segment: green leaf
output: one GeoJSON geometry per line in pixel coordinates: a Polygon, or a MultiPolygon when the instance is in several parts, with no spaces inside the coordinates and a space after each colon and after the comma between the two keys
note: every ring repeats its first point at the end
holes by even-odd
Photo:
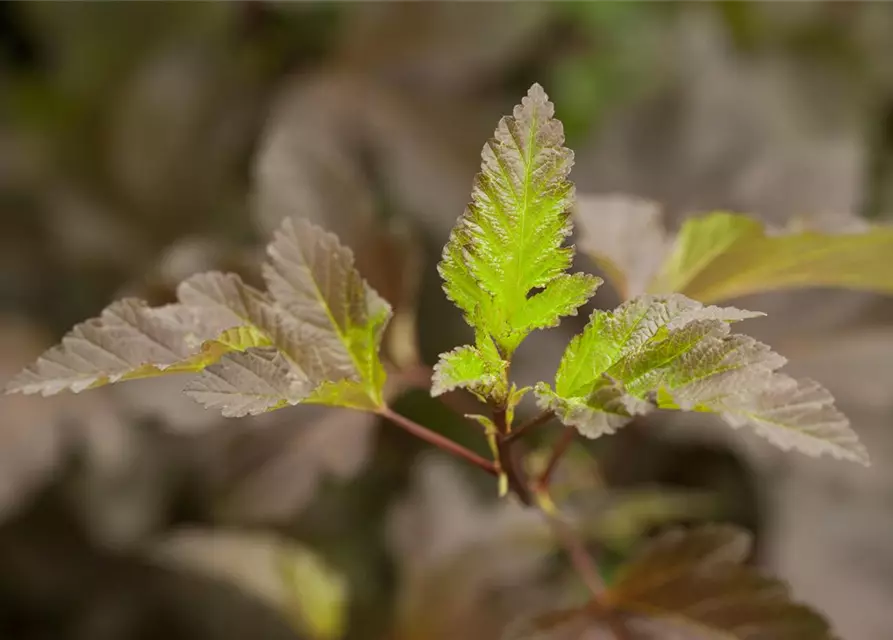
{"type": "Polygon", "coordinates": [[[52,394],[67,388],[76,391],[118,381],[172,373],[199,373],[189,388],[190,395],[206,405],[220,408],[226,416],[252,414],[302,402],[375,410],[383,405],[385,373],[378,354],[383,331],[390,316],[390,308],[360,277],[353,265],[353,255],[331,234],[308,223],[286,220],[269,249],[271,258],[264,271],[271,294],[264,293],[244,284],[237,275],[211,272],[190,277],[177,288],[180,303],[152,309],[141,301],[129,299],[113,303],[96,319],[82,323],[11,382],[6,391],[52,394]]]}
{"type": "Polygon", "coordinates": [[[724,640],[762,638],[797,638],[805,640],[830,640],[834,637],[827,623],[819,614],[793,601],[785,585],[744,564],[750,552],[750,538],[745,532],[729,526],[707,525],[687,531],[681,529],[671,530],[648,542],[630,562],[620,570],[614,582],[604,594],[604,603],[611,611],[632,617],[626,622],[636,638],[698,638],[724,640]]]}
{"type": "Polygon", "coordinates": [[[471,202],[455,227],[445,248],[439,268],[448,297],[463,310],[469,323],[485,335],[492,337],[503,358],[508,358],[532,330],[556,325],[560,316],[572,314],[595,292],[599,279],[582,275],[570,277],[563,274],[571,265],[574,248],[562,246],[571,231],[569,212],[573,197],[573,185],[567,178],[573,162],[573,153],[563,146],[564,136],[561,123],[553,117],[554,109],[542,88],[535,84],[512,115],[501,120],[492,139],[485,146],[482,153],[482,170],[475,179],[471,202]]]}
{"type": "Polygon", "coordinates": [[[810,455],[827,455],[868,464],[867,453],[843,415],[834,408],[831,394],[812,381],[799,382],[775,371],[785,364],[785,359],[750,337],[731,333],[729,323],[760,315],[732,308],[706,307],[677,293],[669,296],[643,296],[620,306],[613,312],[596,311],[584,331],[570,342],[557,371],[554,389],[541,382],[536,389],[540,407],[553,411],[564,424],[577,428],[583,435],[593,438],[612,432],[635,416],[647,413],[656,408],[689,410],[716,413],[733,427],[751,426],[755,432],[783,449],[795,448],[810,455]]]}
{"type": "Polygon", "coordinates": [[[775,235],[768,235],[762,224],[745,216],[727,213],[715,213],[687,221],[681,229],[669,258],[650,286],[650,290],[656,292],[678,291],[705,302],[737,297],[757,292],[804,287],[838,287],[893,294],[893,227],[877,227],[861,232],[833,234],[808,231],[775,235]]]}
{"type": "Polygon", "coordinates": [[[715,302],[759,292],[808,287],[837,287],[893,294],[893,226],[869,226],[857,219],[845,221],[830,229],[812,229],[792,225],[782,230],[767,230],[762,222],[744,215],[720,212],[687,219],[675,239],[669,237],[662,224],[659,207],[652,202],[621,195],[580,196],[574,213],[580,228],[580,246],[604,271],[625,300],[644,293],[682,293],[703,302],[715,302]]]}
{"type": "Polygon", "coordinates": [[[603,280],[587,274],[578,273],[573,275],[563,274],[554,279],[541,291],[531,296],[519,314],[513,319],[514,329],[520,332],[531,329],[540,329],[558,326],[561,317],[577,315],[577,309],[589,300],[603,280]]]}
{"type": "Polygon", "coordinates": [[[441,355],[440,359],[434,370],[431,393],[435,397],[458,388],[465,388],[482,397],[487,397],[501,381],[503,366],[501,361],[492,362],[487,360],[483,354],[477,348],[469,346],[462,346],[441,355]]]}
{"type": "Polygon", "coordinates": [[[300,636],[315,640],[332,640],[343,636],[348,620],[349,582],[314,550],[281,536],[265,533],[194,528],[178,530],[150,546],[147,553],[153,562],[185,572],[226,582],[238,588],[285,617],[300,636]]]}

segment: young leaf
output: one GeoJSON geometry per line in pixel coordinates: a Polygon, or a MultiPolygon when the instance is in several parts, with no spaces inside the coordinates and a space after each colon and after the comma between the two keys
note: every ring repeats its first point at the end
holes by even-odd
{"type": "Polygon", "coordinates": [[[605,594],[604,603],[615,612],[636,616],[629,626],[642,638],[712,638],[720,639],[795,638],[806,640],[831,640],[833,635],[826,621],[818,614],[792,600],[787,588],[781,583],[744,564],[750,549],[750,537],[734,527],[709,525],[686,531],[673,529],[650,542],[621,570],[605,594]]]}
{"type": "Polygon", "coordinates": [[[480,396],[485,397],[491,394],[496,386],[500,383],[503,365],[501,361],[489,362],[477,348],[465,345],[441,355],[440,359],[433,372],[431,394],[435,397],[458,388],[466,388],[480,396]]]}
{"type": "Polygon", "coordinates": [[[561,123],[553,117],[554,107],[540,86],[535,83],[511,116],[500,120],[494,136],[485,146],[482,153],[482,170],[475,179],[471,202],[455,227],[445,248],[439,269],[447,296],[464,311],[466,319],[483,336],[490,337],[506,359],[532,330],[556,325],[561,316],[573,314],[594,292],[601,280],[584,274],[569,276],[564,273],[571,265],[573,247],[562,247],[571,230],[569,211],[573,197],[573,185],[567,178],[573,162],[573,153],[563,146],[564,136],[561,123]]]}
{"type": "Polygon", "coordinates": [[[635,416],[657,408],[693,410],[720,414],[731,426],[751,425],[758,434],[784,449],[795,448],[811,455],[826,454],[867,464],[868,456],[844,417],[834,408],[830,394],[812,381],[799,382],[775,372],[786,360],[761,343],[741,334],[730,335],[729,322],[761,315],[732,308],[707,307],[678,294],[667,296],[643,296],[618,307],[614,312],[595,311],[585,330],[570,342],[556,374],[554,390],[542,382],[536,387],[540,407],[554,411],[561,421],[592,438],[614,431],[635,416]]]}
{"type": "Polygon", "coordinates": [[[769,232],[760,221],[743,215],[728,213],[714,213],[687,220],[672,243],[662,225],[657,205],[640,199],[616,195],[604,196],[581,196],[574,213],[582,231],[580,245],[607,274],[623,298],[630,299],[646,291],[654,293],[682,293],[703,302],[715,302],[753,293],[805,287],[837,287],[893,294],[893,228],[888,226],[842,225],[834,229],[803,229],[792,225],[780,232],[769,232]]]}
{"type": "Polygon", "coordinates": [[[391,309],[361,278],[354,267],[352,254],[331,234],[308,223],[286,220],[269,249],[271,260],[264,268],[271,296],[244,284],[237,275],[212,272],[192,276],[178,286],[179,303],[154,309],[132,298],[111,304],[99,318],[77,325],[63,340],[13,380],[6,391],[56,393],[64,389],[77,391],[117,381],[171,373],[198,372],[198,379],[189,386],[190,396],[229,415],[252,414],[300,402],[307,402],[373,410],[381,406],[385,374],[377,352],[391,309]]]}

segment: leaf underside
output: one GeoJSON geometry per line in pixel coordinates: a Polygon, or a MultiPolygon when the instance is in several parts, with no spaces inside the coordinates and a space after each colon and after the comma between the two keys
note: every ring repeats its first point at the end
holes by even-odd
{"type": "MultiPolygon", "coordinates": [[[[575,188],[568,179],[574,154],[564,146],[563,125],[553,117],[554,107],[539,84],[535,84],[511,115],[501,119],[493,137],[483,148],[481,172],[475,178],[471,201],[452,232],[438,268],[447,296],[459,307],[478,334],[476,348],[485,360],[478,368],[484,373],[507,359],[532,330],[556,326],[562,316],[571,315],[593,295],[601,280],[586,274],[565,274],[571,265],[574,248],[563,246],[572,229],[569,214],[575,188]],[[487,356],[491,346],[481,342],[492,341],[497,357],[487,356]]],[[[486,380],[465,380],[459,386],[478,388],[491,384],[486,380]]],[[[437,388],[456,386],[451,382],[434,382],[437,388]]],[[[442,370],[453,366],[444,362],[442,370]]]]}
{"type": "Polygon", "coordinates": [[[352,253],[331,234],[307,222],[287,219],[268,248],[270,259],[263,269],[269,292],[262,292],[243,283],[237,275],[211,272],[191,276],[178,287],[178,303],[152,309],[140,300],[127,299],[113,303],[97,318],[77,325],[67,336],[11,381],[6,392],[54,394],[66,389],[76,392],[118,381],[175,373],[198,374],[186,387],[187,394],[207,406],[219,408],[227,417],[253,414],[303,402],[371,409],[381,407],[385,373],[377,352],[391,309],[361,278],[354,267],[352,253]]]}
{"type": "Polygon", "coordinates": [[[540,407],[554,411],[561,421],[591,438],[615,431],[635,417],[658,409],[683,410],[716,413],[733,427],[748,426],[782,449],[796,449],[811,455],[825,454],[866,464],[869,457],[844,416],[834,407],[832,395],[812,380],[799,381],[777,372],[786,360],[755,339],[731,332],[729,323],[761,315],[733,308],[707,306],[678,294],[663,296],[642,296],[622,305],[612,312],[595,311],[583,332],[571,341],[558,368],[554,387],[540,382],[536,390],[540,407]]]}

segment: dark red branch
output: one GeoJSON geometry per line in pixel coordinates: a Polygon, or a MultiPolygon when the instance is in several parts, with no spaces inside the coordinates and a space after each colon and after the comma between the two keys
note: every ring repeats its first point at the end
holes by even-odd
{"type": "Polygon", "coordinates": [[[572,428],[569,427],[564,429],[562,434],[553,449],[546,467],[538,479],[535,487],[537,491],[547,491],[552,477],[562,458],[567,451],[577,432],[572,428]]]}
{"type": "Polygon", "coordinates": [[[514,429],[506,438],[509,442],[513,441],[517,439],[527,432],[550,421],[554,416],[554,411],[547,410],[542,412],[533,418],[526,422],[521,424],[518,428],[514,429]]]}
{"type": "Polygon", "coordinates": [[[451,454],[464,459],[492,475],[497,475],[496,465],[461,445],[393,411],[386,406],[377,413],[413,435],[451,454]]]}
{"type": "Polygon", "coordinates": [[[509,487],[523,504],[529,506],[534,504],[533,497],[523,465],[522,453],[508,437],[510,430],[510,426],[507,422],[507,414],[505,408],[498,408],[493,410],[493,419],[498,433],[496,439],[497,447],[501,469],[507,478],[509,487]]]}

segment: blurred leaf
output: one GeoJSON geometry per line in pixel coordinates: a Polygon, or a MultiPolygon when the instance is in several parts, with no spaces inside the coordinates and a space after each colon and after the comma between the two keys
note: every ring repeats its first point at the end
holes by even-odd
{"type": "Polygon", "coordinates": [[[594,3],[559,3],[553,6],[556,13],[566,23],[559,50],[562,55],[549,65],[550,83],[555,98],[562,109],[562,117],[569,139],[580,140],[601,124],[606,114],[627,104],[633,104],[643,93],[659,83],[666,76],[661,66],[662,37],[666,37],[664,15],[670,7],[660,3],[635,3],[598,2],[594,3]]]}
{"type": "MultiPolygon", "coordinates": [[[[376,431],[376,417],[371,413],[329,407],[299,406],[282,419],[276,418],[277,414],[265,416],[276,420],[272,425],[240,422],[238,432],[233,433],[232,428],[213,434],[219,455],[214,456],[215,466],[226,465],[225,477],[220,478],[220,471],[210,471],[219,479],[214,493],[222,496],[213,512],[226,522],[278,523],[291,521],[319,496],[327,481],[343,483],[357,475],[366,465],[374,450],[376,431]]],[[[391,399],[388,391],[385,399],[391,399]]]]}
{"type": "Polygon", "coordinates": [[[319,640],[331,640],[342,637],[347,621],[347,585],[343,577],[329,566],[313,551],[292,541],[271,534],[190,529],[176,532],[147,550],[149,555],[160,563],[180,569],[185,569],[230,582],[279,611],[293,622],[298,629],[319,640]]]}
{"type": "Polygon", "coordinates": [[[893,294],[893,227],[875,227],[861,233],[846,233],[835,235],[810,231],[780,235],[767,235],[761,224],[744,216],[722,213],[717,213],[685,222],[680,232],[673,251],[651,287],[655,291],[676,290],[705,301],[730,298],[761,291],[810,286],[832,286],[893,294]]]}
{"type": "Polygon", "coordinates": [[[841,223],[827,230],[793,225],[783,232],[767,231],[761,222],[743,215],[727,213],[715,213],[690,219],[684,223],[661,267],[656,266],[666,253],[664,233],[658,226],[658,214],[653,205],[641,200],[619,196],[581,198],[577,211],[584,234],[581,245],[607,273],[622,295],[636,296],[643,282],[648,281],[647,290],[656,293],[679,292],[706,303],[728,299],[758,292],[807,287],[835,287],[893,294],[893,227],[841,223]]]}
{"type": "Polygon", "coordinates": [[[280,557],[280,565],[289,595],[288,607],[290,611],[294,611],[297,625],[306,627],[314,638],[329,640],[342,637],[347,626],[346,590],[347,586],[344,580],[314,554],[306,550],[287,550],[280,557]]]}
{"type": "Polygon", "coordinates": [[[580,248],[591,257],[604,272],[624,301],[646,293],[650,281],[666,256],[670,247],[659,206],[651,201],[619,195],[600,196],[580,195],[577,199],[575,214],[580,248]]]}
{"type": "Polygon", "coordinates": [[[681,490],[668,487],[644,487],[639,489],[603,491],[605,504],[599,507],[597,516],[588,520],[584,526],[588,537],[616,552],[626,552],[652,529],[674,522],[706,519],[717,515],[721,508],[718,497],[709,493],[681,490]],[[592,526],[586,526],[590,521],[592,526]]]}
{"type": "Polygon", "coordinates": [[[750,550],[750,539],[746,533],[733,527],[710,525],[687,531],[674,529],[645,544],[641,550],[619,573],[605,595],[604,601],[612,610],[642,617],[645,622],[629,624],[639,638],[658,638],[777,639],[830,640],[833,636],[825,620],[813,611],[794,602],[783,584],[743,564],[750,550]]]}
{"type": "Polygon", "coordinates": [[[545,562],[555,548],[551,532],[539,514],[509,501],[485,502],[477,497],[455,464],[437,455],[423,460],[415,471],[412,493],[394,509],[389,519],[389,543],[397,561],[400,582],[395,638],[402,640],[452,640],[459,637],[469,640],[489,640],[498,636],[507,623],[525,609],[549,594],[541,580],[545,562]]]}
{"type": "MultiPolygon", "coordinates": [[[[522,618],[509,628],[500,640],[617,640],[617,635],[604,624],[595,619],[591,612],[585,608],[575,607],[573,608],[559,609],[522,618]]],[[[640,640],[636,637],[628,640],[640,640]]]]}

